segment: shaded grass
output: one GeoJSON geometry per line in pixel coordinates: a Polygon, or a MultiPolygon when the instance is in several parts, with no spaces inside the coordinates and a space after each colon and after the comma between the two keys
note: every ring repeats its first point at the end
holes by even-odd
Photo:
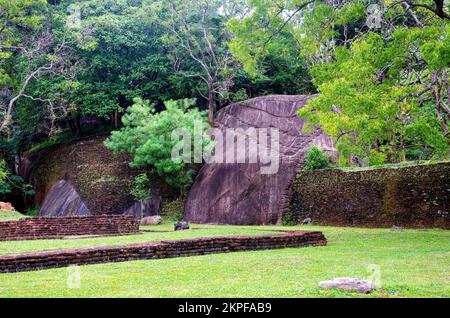
{"type": "Polygon", "coordinates": [[[61,144],[70,140],[74,136],[69,132],[63,132],[48,138],[36,144],[32,145],[30,149],[27,151],[30,153],[36,152],[46,148],[60,144],[61,144]]]}
{"type": "MultiPolygon", "coordinates": [[[[74,270],[65,268],[12,274],[0,274],[0,297],[7,297],[356,297],[450,297],[450,232],[445,230],[407,230],[395,232],[387,229],[374,229],[319,227],[294,227],[298,229],[322,230],[329,241],[329,246],[220,254],[193,257],[80,266],[81,288],[67,288],[68,273],[74,270]],[[370,295],[361,295],[333,290],[327,291],[316,288],[319,281],[343,276],[366,277],[370,274],[367,269],[371,263],[380,266],[382,287],[370,295]]],[[[273,229],[282,227],[251,227],[207,226],[211,229],[173,233],[157,233],[158,237],[185,235],[192,233],[245,233],[254,229],[273,229]]],[[[166,229],[170,225],[161,225],[157,229],[166,229]]]]}

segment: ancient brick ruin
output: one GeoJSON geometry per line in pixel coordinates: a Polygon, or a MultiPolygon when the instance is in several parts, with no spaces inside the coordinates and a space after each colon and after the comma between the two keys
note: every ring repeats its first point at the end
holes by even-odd
{"type": "Polygon", "coordinates": [[[99,215],[101,216],[79,217],[41,218],[26,218],[16,221],[0,222],[0,241],[24,240],[41,239],[48,239],[61,238],[69,236],[94,235],[117,235],[139,233],[139,222],[132,216],[113,215],[115,216],[99,215]]]}
{"type": "Polygon", "coordinates": [[[290,208],[285,216],[300,223],[303,219],[309,218],[316,224],[324,225],[343,226],[388,227],[397,226],[419,228],[429,228],[433,227],[450,228],[450,163],[440,163],[397,168],[366,169],[354,171],[345,171],[338,169],[333,169],[299,172],[293,184],[290,200],[290,208]]]}
{"type": "Polygon", "coordinates": [[[0,255],[0,272],[18,272],[63,267],[71,265],[82,265],[99,263],[120,262],[135,260],[171,258],[219,253],[259,250],[289,248],[326,245],[327,241],[322,232],[288,231],[278,231],[282,234],[251,236],[234,236],[199,238],[171,241],[163,241],[155,243],[136,244],[125,246],[107,246],[78,249],[50,251],[11,255],[0,255]]]}

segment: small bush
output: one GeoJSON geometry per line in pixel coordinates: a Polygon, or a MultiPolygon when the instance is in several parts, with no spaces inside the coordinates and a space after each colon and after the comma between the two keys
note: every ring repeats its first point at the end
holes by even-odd
{"type": "Polygon", "coordinates": [[[28,217],[35,217],[39,216],[40,210],[40,206],[38,205],[34,207],[34,208],[27,211],[26,211],[25,215],[28,217]]]}
{"type": "Polygon", "coordinates": [[[292,226],[297,225],[299,224],[298,217],[290,210],[283,215],[282,220],[282,225],[285,226],[292,226]]]}
{"type": "Polygon", "coordinates": [[[305,164],[304,166],[305,170],[313,170],[329,168],[330,166],[330,158],[323,151],[319,149],[317,145],[314,145],[309,151],[306,156],[305,164]]]}
{"type": "Polygon", "coordinates": [[[149,178],[147,174],[148,173],[142,173],[138,175],[137,175],[133,181],[133,186],[130,193],[136,201],[145,200],[149,199],[151,194],[149,188],[149,178]]]}

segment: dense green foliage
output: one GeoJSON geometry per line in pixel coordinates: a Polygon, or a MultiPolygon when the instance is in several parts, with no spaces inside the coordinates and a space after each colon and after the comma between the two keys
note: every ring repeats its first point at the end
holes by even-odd
{"type": "Polygon", "coordinates": [[[318,145],[313,145],[311,149],[308,152],[306,156],[304,165],[304,169],[309,170],[324,169],[330,167],[330,160],[326,153],[325,153],[319,149],[318,145]]]}
{"type": "MultiPolygon", "coordinates": [[[[131,154],[133,158],[131,163],[131,167],[142,168],[154,168],[157,174],[164,177],[167,183],[178,188],[182,191],[186,191],[192,180],[194,170],[183,161],[179,162],[172,160],[172,150],[179,141],[172,138],[172,133],[177,129],[184,129],[191,137],[197,134],[203,135],[204,131],[209,127],[206,121],[206,113],[192,107],[196,100],[187,99],[175,101],[167,101],[165,105],[166,109],[160,112],[156,112],[155,105],[136,97],[133,104],[122,118],[123,126],[119,131],[113,131],[110,139],[105,142],[106,146],[114,152],[125,152],[131,154]]],[[[209,143],[209,139],[202,138],[202,147],[206,147],[209,143]]],[[[195,145],[192,141],[192,153],[195,145]]]]}
{"type": "Polygon", "coordinates": [[[11,188],[8,182],[8,176],[9,172],[6,166],[6,164],[4,160],[1,160],[0,163],[0,194],[2,194],[9,193],[11,190],[11,188]]]}
{"type": "Polygon", "coordinates": [[[249,73],[256,76],[263,71],[262,61],[274,51],[289,53],[297,42],[297,54],[305,58],[309,65],[313,82],[320,94],[298,113],[308,119],[310,124],[319,126],[334,139],[340,154],[340,165],[346,165],[363,161],[372,165],[411,159],[428,159],[432,157],[447,157],[449,150],[450,103],[449,99],[448,70],[450,55],[448,4],[443,7],[444,15],[431,12],[433,1],[429,1],[430,8],[415,6],[415,1],[393,2],[389,1],[377,11],[367,7],[370,1],[314,1],[296,0],[283,4],[276,0],[250,1],[253,12],[240,20],[235,19],[230,22],[232,29],[236,30],[236,36],[231,45],[233,51],[249,73]],[[379,12],[374,21],[380,25],[371,28],[368,17],[379,12]]]}
{"type": "Polygon", "coordinates": [[[77,35],[77,51],[83,63],[78,76],[79,84],[75,93],[75,100],[81,108],[81,114],[86,116],[90,115],[108,117],[112,112],[128,107],[131,103],[132,99],[139,96],[150,97],[154,100],[163,100],[189,94],[187,91],[176,92],[174,82],[180,81],[172,69],[170,57],[162,41],[164,34],[156,13],[157,5],[150,2],[143,2],[92,0],[80,3],[75,1],[73,10],[80,10],[80,23],[72,29],[77,35]]]}
{"type": "MultiPolygon", "coordinates": [[[[212,125],[214,112],[228,103],[266,94],[316,94],[298,114],[309,121],[305,130],[317,125],[333,138],[339,153],[339,164],[343,166],[384,164],[404,161],[449,158],[450,93],[449,82],[450,46],[449,3],[436,0],[377,1],[373,0],[289,0],[51,0],[0,0],[0,154],[6,165],[1,169],[14,178],[14,162],[22,157],[23,151],[40,149],[55,142],[85,136],[82,132],[101,126],[103,131],[121,129],[121,117],[130,118],[135,97],[150,101],[154,110],[151,115],[135,114],[143,117],[141,123],[155,119],[167,100],[196,99],[192,109],[208,109],[208,121],[212,125]]],[[[168,145],[143,145],[138,154],[130,143],[120,149],[134,155],[134,166],[146,167],[161,175],[171,175],[167,180],[184,188],[189,184],[189,169],[175,179],[176,172],[185,169],[175,163],[158,165],[167,153],[168,145]]],[[[175,127],[174,111],[168,109],[164,130],[175,127]]],[[[183,114],[191,113],[177,104],[183,114]]],[[[156,122],[153,131],[163,124],[156,122]]]]}
{"type": "Polygon", "coordinates": [[[140,174],[134,178],[133,182],[133,186],[131,190],[131,194],[135,200],[139,201],[140,200],[147,200],[151,195],[150,191],[149,190],[149,177],[147,173],[142,173],[140,174]]]}
{"type": "MultiPolygon", "coordinates": [[[[1,13],[1,23],[5,25],[0,34],[1,45],[0,59],[2,96],[5,104],[17,96],[9,112],[0,112],[5,122],[3,131],[11,130],[11,119],[14,124],[14,131],[9,133],[9,138],[18,138],[20,142],[38,133],[55,134],[65,121],[76,134],[81,132],[80,118],[92,116],[102,118],[105,123],[109,120],[117,127],[121,112],[132,104],[133,98],[140,97],[160,103],[169,99],[198,98],[198,106],[221,106],[229,102],[269,93],[283,93],[296,94],[309,92],[311,87],[304,63],[294,67],[285,54],[282,58],[277,51],[266,60],[266,75],[252,81],[231,55],[229,46],[233,33],[227,29],[228,20],[241,14],[246,8],[240,1],[197,0],[179,1],[138,0],[134,1],[93,0],[83,1],[70,0],[56,1],[4,0],[0,3],[1,13]]],[[[294,57],[295,50],[291,50],[290,57],[294,57]]]]}
{"type": "Polygon", "coordinates": [[[11,173],[9,168],[4,160],[0,160],[0,197],[10,193],[14,191],[24,197],[29,196],[34,196],[34,190],[30,184],[24,183],[21,177],[11,173]]]}
{"type": "Polygon", "coordinates": [[[18,1],[10,0],[1,0],[0,2],[2,27],[0,31],[1,48],[0,55],[0,86],[11,85],[14,76],[11,72],[9,65],[5,65],[9,59],[13,57],[13,51],[24,43],[24,34],[28,31],[35,31],[41,29],[44,18],[46,2],[45,0],[22,0],[18,1]]]}

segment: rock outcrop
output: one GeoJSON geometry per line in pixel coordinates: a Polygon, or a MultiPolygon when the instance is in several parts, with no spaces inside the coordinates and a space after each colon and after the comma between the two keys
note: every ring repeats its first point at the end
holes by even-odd
{"type": "MultiPolygon", "coordinates": [[[[309,134],[303,131],[305,120],[297,116],[297,110],[304,106],[309,96],[265,96],[230,105],[219,111],[216,117],[216,122],[225,137],[226,128],[274,128],[279,130],[279,168],[277,173],[271,174],[261,174],[262,163],[231,163],[223,164],[217,163],[205,164],[200,171],[188,195],[185,206],[184,219],[194,223],[245,224],[275,224],[281,222],[284,210],[288,205],[289,187],[295,176],[297,171],[302,165],[307,152],[314,143],[334,155],[334,149],[331,139],[317,128],[309,134]]],[[[226,150],[232,150],[233,145],[225,145],[226,150]]],[[[258,146],[263,146],[259,137],[258,146]]]]}
{"type": "Polygon", "coordinates": [[[133,215],[138,218],[158,214],[160,210],[161,200],[167,198],[171,199],[175,194],[173,189],[167,186],[160,180],[156,178],[152,179],[152,199],[143,204],[134,200],[130,193],[133,178],[142,171],[129,168],[130,157],[126,155],[114,155],[102,144],[107,136],[101,136],[72,141],[68,143],[51,147],[28,155],[23,159],[19,172],[26,181],[34,185],[36,194],[35,199],[35,204],[41,206],[40,216],[75,216],[113,214],[120,214],[133,215]]]}
{"type": "Polygon", "coordinates": [[[83,201],[71,183],[65,180],[61,180],[54,184],[46,196],[40,211],[40,216],[52,217],[65,216],[91,216],[92,214],[83,201]]]}
{"type": "Polygon", "coordinates": [[[128,210],[123,213],[126,215],[132,215],[139,219],[151,216],[154,216],[158,214],[161,209],[161,205],[162,197],[158,195],[153,195],[150,199],[146,200],[141,200],[134,203],[128,210]]]}
{"type": "Polygon", "coordinates": [[[0,202],[0,210],[7,211],[15,211],[15,209],[12,205],[11,203],[7,202],[0,202]]]}

